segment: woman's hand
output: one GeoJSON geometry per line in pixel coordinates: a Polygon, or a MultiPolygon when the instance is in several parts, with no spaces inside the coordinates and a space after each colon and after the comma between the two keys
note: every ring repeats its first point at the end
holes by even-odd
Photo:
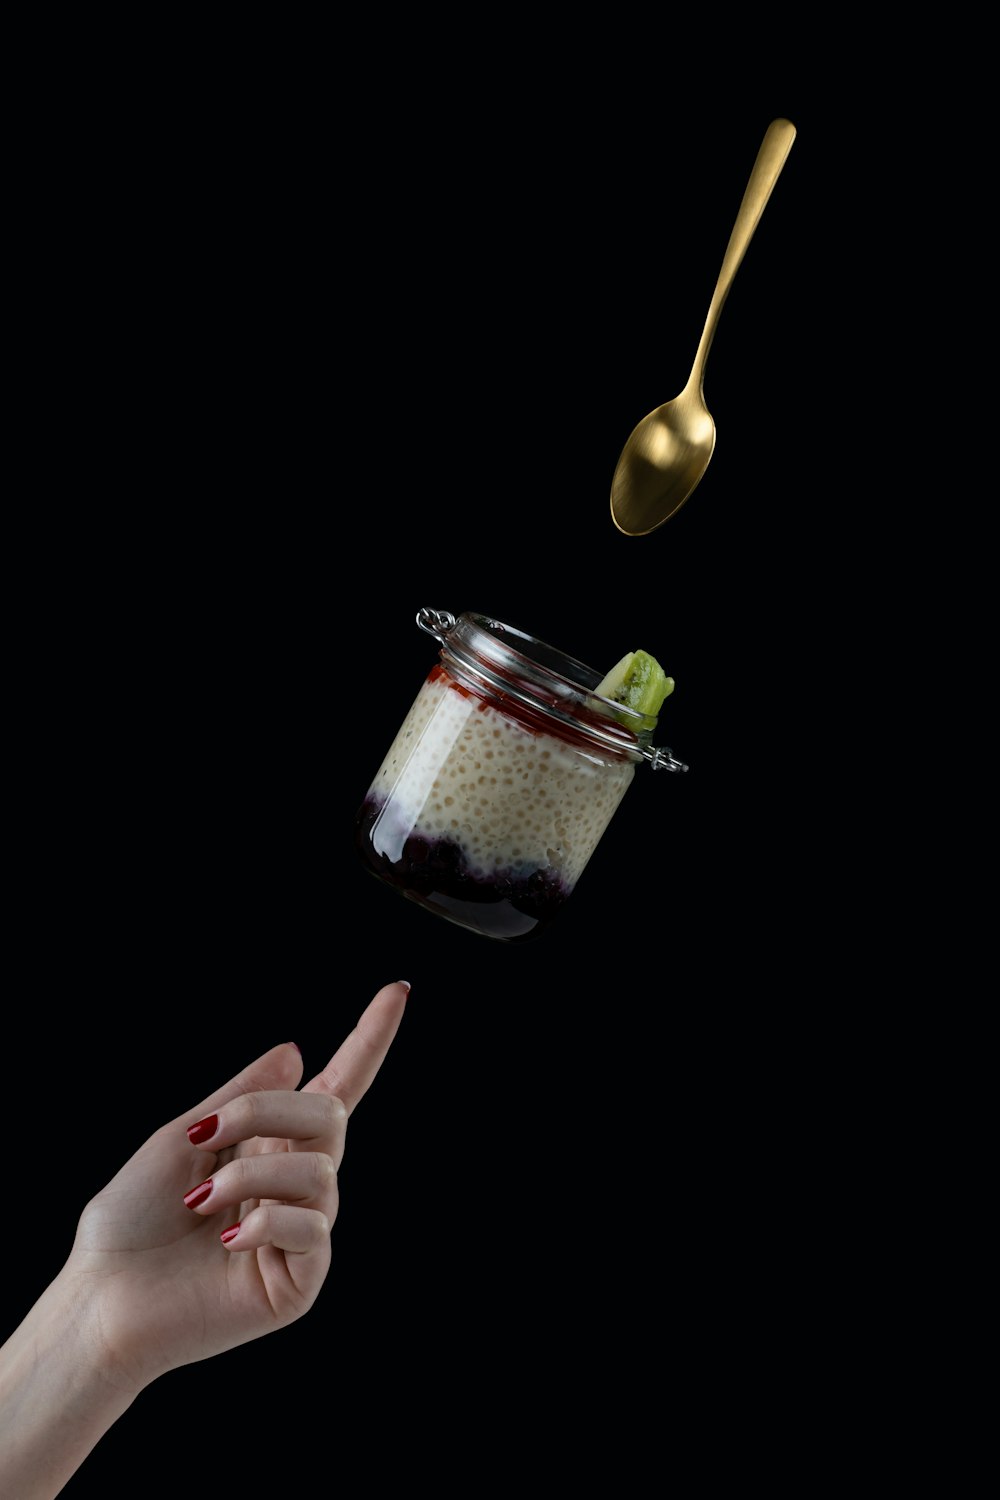
{"type": "Polygon", "coordinates": [[[102,1434],[147,1384],[168,1370],[221,1353],[293,1322],[312,1307],[331,1265],[330,1234],[338,1209],[337,1172],[343,1158],[348,1117],[375,1078],[400,1024],[410,986],[398,982],[381,988],[325,1068],[301,1088],[302,1058],[292,1042],[274,1047],[201,1102],[157,1130],[84,1208],[69,1258],[59,1275],[0,1352],[0,1494],[55,1495],[102,1434]]]}
{"type": "Polygon", "coordinates": [[[338,1209],[337,1173],[344,1153],[348,1117],[376,1075],[401,1020],[407,992],[401,983],[382,988],[325,1069],[300,1089],[302,1057],[292,1042],[274,1047],[209,1097],[154,1133],[84,1210],[65,1272],[83,1291],[87,1284],[100,1286],[101,1329],[107,1356],[126,1381],[141,1387],[166,1370],[219,1353],[293,1322],[311,1307],[328,1272],[331,1257],[330,1234],[338,1209]]]}

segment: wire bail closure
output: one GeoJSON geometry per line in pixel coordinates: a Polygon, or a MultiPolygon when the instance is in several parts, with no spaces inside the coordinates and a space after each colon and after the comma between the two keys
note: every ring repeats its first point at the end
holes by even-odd
{"type": "Polygon", "coordinates": [[[443,644],[445,636],[455,627],[456,617],[449,612],[430,609],[425,607],[418,611],[416,617],[416,624],[423,631],[431,635],[443,644]]]}

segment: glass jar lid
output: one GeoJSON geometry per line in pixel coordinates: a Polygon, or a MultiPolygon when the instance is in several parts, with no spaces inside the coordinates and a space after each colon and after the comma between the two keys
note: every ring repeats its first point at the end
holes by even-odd
{"type": "Polygon", "coordinates": [[[442,661],[451,662],[492,694],[498,693],[536,712],[572,727],[582,738],[628,759],[645,760],[655,769],[687,772],[688,766],[675,758],[669,748],[653,746],[650,741],[658,720],[605,698],[594,691],[605,675],[515,627],[487,615],[465,612],[457,617],[448,612],[424,608],[416,613],[417,626],[440,642],[442,661]]]}

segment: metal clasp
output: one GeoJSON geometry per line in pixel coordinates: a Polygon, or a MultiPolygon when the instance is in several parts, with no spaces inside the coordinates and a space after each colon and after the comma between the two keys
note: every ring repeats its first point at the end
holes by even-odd
{"type": "Polygon", "coordinates": [[[423,631],[436,639],[443,644],[446,636],[456,626],[456,617],[446,611],[440,611],[422,607],[416,614],[416,624],[423,631]]]}
{"type": "Polygon", "coordinates": [[[688,772],[688,765],[676,759],[668,747],[655,747],[649,746],[642,752],[653,770],[665,769],[675,772],[688,772]]]}

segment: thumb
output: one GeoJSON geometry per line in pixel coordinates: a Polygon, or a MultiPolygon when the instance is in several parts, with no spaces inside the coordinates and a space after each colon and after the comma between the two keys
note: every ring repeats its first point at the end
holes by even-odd
{"type": "Polygon", "coordinates": [[[303,1069],[302,1057],[295,1043],[283,1043],[272,1048],[245,1067],[227,1083],[206,1098],[191,1110],[178,1117],[178,1122],[185,1127],[196,1122],[231,1100],[245,1094],[265,1090],[292,1090],[297,1088],[301,1080],[303,1069]]]}

